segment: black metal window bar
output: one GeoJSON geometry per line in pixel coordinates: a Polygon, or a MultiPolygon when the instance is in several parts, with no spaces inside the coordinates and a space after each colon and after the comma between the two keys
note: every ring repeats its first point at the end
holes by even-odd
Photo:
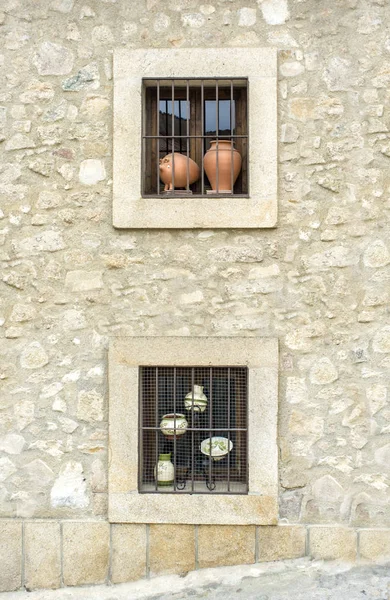
{"type": "Polygon", "coordinates": [[[147,197],[192,195],[196,197],[223,196],[230,193],[234,195],[247,197],[249,192],[248,177],[248,82],[246,78],[217,79],[155,79],[143,78],[143,89],[142,176],[142,196],[147,197]],[[219,181],[220,177],[218,157],[220,142],[227,140],[231,142],[231,163],[235,149],[239,152],[242,162],[240,172],[234,183],[233,167],[231,171],[230,190],[222,190],[219,181]],[[204,157],[214,139],[216,143],[216,185],[213,191],[205,172],[204,157]],[[171,154],[172,170],[172,189],[164,192],[164,184],[160,178],[160,161],[171,154]],[[178,166],[175,170],[175,154],[177,163],[179,154],[185,157],[187,170],[185,181],[178,186],[178,166]],[[199,178],[195,182],[191,183],[189,166],[191,159],[197,164],[200,170],[199,178]]]}
{"type": "Polygon", "coordinates": [[[248,494],[248,402],[248,372],[246,367],[174,367],[154,366],[140,368],[139,405],[139,491],[145,493],[181,493],[248,494]]]}

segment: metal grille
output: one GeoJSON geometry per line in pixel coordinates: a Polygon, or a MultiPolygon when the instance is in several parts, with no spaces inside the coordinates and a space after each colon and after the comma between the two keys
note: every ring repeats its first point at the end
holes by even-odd
{"type": "Polygon", "coordinates": [[[229,193],[239,196],[248,196],[248,159],[247,92],[248,82],[246,78],[220,79],[168,79],[160,80],[145,78],[143,82],[143,93],[144,113],[143,117],[142,152],[143,161],[142,172],[142,195],[153,197],[163,195],[175,196],[192,195],[203,197],[210,194],[224,196],[229,193]],[[230,168],[231,174],[228,189],[221,189],[221,168],[218,154],[226,151],[224,141],[230,142],[231,161],[233,165],[233,154],[236,149],[241,156],[242,164],[237,180],[234,182],[234,168],[230,168]],[[204,156],[211,147],[211,142],[215,142],[216,158],[216,181],[212,187],[205,173],[204,156]],[[172,189],[164,192],[164,185],[160,179],[160,160],[171,154],[172,170],[172,189]],[[192,184],[190,176],[189,159],[193,160],[200,168],[200,176],[192,184]],[[185,156],[187,169],[186,177],[179,176],[178,155],[185,156]]]}
{"type": "Polygon", "coordinates": [[[247,415],[247,367],[159,367],[140,367],[140,440],[139,491],[151,493],[190,493],[248,494],[247,446],[248,442],[247,415]]]}

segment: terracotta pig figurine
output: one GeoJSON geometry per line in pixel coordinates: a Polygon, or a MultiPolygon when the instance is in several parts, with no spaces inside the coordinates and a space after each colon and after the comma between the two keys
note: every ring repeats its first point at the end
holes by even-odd
{"type": "MultiPolygon", "coordinates": [[[[200,175],[200,170],[198,165],[190,158],[185,155],[175,152],[174,155],[174,185],[175,189],[180,188],[187,188],[187,163],[188,165],[188,184],[190,185],[198,180],[200,175]]],[[[165,184],[164,191],[169,191],[173,189],[172,176],[172,154],[168,154],[159,161],[160,177],[164,184],[165,184]]]]}

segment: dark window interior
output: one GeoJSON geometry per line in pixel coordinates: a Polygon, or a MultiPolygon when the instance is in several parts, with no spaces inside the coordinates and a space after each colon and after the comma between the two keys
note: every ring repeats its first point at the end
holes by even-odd
{"type": "MultiPolygon", "coordinates": [[[[158,166],[159,160],[173,151],[189,157],[196,162],[201,170],[201,176],[198,181],[188,186],[187,193],[197,196],[206,196],[210,193],[211,187],[203,168],[203,157],[209,148],[212,140],[232,140],[242,159],[242,167],[233,189],[234,195],[248,195],[248,141],[247,80],[152,80],[144,79],[143,157],[143,188],[142,192],[144,196],[156,196],[164,193],[164,185],[160,180],[158,166]]],[[[179,195],[181,190],[175,190],[179,195]]]]}
{"type": "Polygon", "coordinates": [[[247,493],[247,368],[241,367],[140,367],[140,475],[139,488],[141,492],[209,493],[247,493]],[[174,470],[174,480],[170,486],[161,488],[155,474],[155,467],[161,454],[170,454],[174,470]],[[177,415],[177,421],[183,415],[187,423],[186,432],[181,435],[177,434],[176,425],[172,425],[174,435],[169,438],[163,433],[160,427],[163,417],[167,415],[177,415]],[[196,412],[196,405],[185,408],[185,398],[194,393],[195,386],[201,386],[207,399],[207,405],[203,412],[196,412]],[[216,452],[222,455],[204,454],[202,450],[209,439],[218,444],[222,439],[222,447],[217,447],[216,452]]]}

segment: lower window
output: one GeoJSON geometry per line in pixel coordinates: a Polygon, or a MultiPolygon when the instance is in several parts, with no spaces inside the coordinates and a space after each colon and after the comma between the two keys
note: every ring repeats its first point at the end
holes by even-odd
{"type": "Polygon", "coordinates": [[[144,366],[139,368],[139,433],[140,437],[139,468],[139,493],[206,494],[248,494],[248,367],[186,367],[144,366]]]}

